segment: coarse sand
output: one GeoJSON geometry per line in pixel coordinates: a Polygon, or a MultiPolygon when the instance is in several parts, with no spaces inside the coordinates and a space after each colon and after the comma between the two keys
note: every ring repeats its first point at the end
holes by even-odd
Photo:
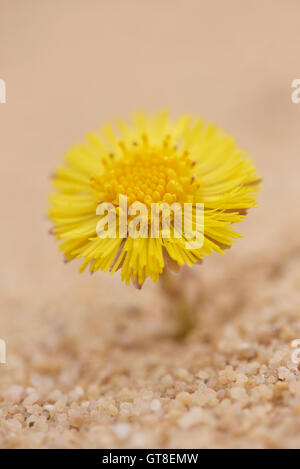
{"type": "MultiPolygon", "coordinates": [[[[22,318],[26,304],[10,303],[10,314],[0,329],[8,339],[7,365],[1,365],[0,438],[2,447],[96,448],[203,447],[297,447],[300,433],[300,384],[299,373],[292,357],[291,341],[300,337],[299,250],[295,248],[289,253],[278,253],[269,262],[247,257],[240,262],[238,256],[219,267],[217,258],[205,271],[199,266],[188,281],[198,307],[198,326],[183,343],[173,340],[175,323],[157,289],[149,287],[123,300],[108,301],[111,291],[102,299],[103,289],[85,280],[77,280],[73,291],[62,292],[43,306],[27,304],[26,317],[22,318]]],[[[110,280],[105,278],[107,289],[110,280]]]]}

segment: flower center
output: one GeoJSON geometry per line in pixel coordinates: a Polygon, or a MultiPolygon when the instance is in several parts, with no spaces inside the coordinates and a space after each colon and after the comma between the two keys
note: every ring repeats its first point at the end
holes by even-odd
{"type": "Polygon", "coordinates": [[[160,147],[149,146],[147,135],[143,135],[141,143],[133,142],[131,148],[127,148],[123,142],[119,143],[122,153],[118,158],[111,154],[102,160],[105,166],[105,170],[98,179],[92,179],[92,184],[99,194],[101,201],[110,202],[117,205],[119,200],[119,195],[127,195],[129,205],[137,200],[149,206],[156,202],[164,202],[170,204],[177,202],[181,203],[194,201],[194,194],[198,187],[194,183],[194,178],[192,171],[194,164],[187,152],[179,154],[176,147],[171,147],[167,136],[160,147]]]}

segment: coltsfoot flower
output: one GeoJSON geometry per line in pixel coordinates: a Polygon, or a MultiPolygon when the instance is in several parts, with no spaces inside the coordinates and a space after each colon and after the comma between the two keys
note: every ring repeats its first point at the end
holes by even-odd
{"type": "MultiPolygon", "coordinates": [[[[56,191],[50,197],[49,215],[54,224],[52,231],[56,236],[67,262],[77,257],[82,259],[81,272],[88,266],[92,273],[99,269],[113,273],[121,268],[121,277],[128,285],[131,281],[139,288],[149,276],[156,282],[166,266],[173,268],[200,263],[205,255],[209,255],[214,251],[221,253],[240,235],[232,229],[231,224],[242,221],[248,209],[255,206],[259,180],[253,164],[236,145],[234,139],[212,124],[206,125],[201,119],[193,120],[188,114],[172,122],[165,110],[152,117],[143,112],[138,112],[133,115],[131,124],[127,124],[121,119],[116,119],[115,125],[105,124],[100,132],[86,134],[86,141],[71,148],[65,156],[65,164],[57,169],[53,181],[56,191]],[[204,222],[195,229],[202,232],[202,241],[200,245],[188,244],[191,234],[177,235],[175,223],[175,211],[171,213],[169,220],[170,232],[167,236],[160,220],[158,233],[151,237],[151,229],[154,217],[152,207],[162,207],[164,203],[178,207],[193,206],[189,214],[194,227],[197,210],[193,208],[199,205],[203,206],[204,222]],[[137,203],[147,208],[140,220],[140,235],[133,237],[129,228],[120,230],[124,209],[119,203],[126,197],[127,206],[137,203]],[[111,227],[99,233],[99,221],[104,220],[105,214],[97,209],[100,203],[115,210],[114,221],[117,234],[112,235],[111,227]]],[[[133,217],[129,210],[127,220],[132,221],[133,217]]]]}

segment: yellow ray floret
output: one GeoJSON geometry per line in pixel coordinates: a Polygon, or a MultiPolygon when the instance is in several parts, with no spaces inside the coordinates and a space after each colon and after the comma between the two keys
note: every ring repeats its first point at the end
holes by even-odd
{"type": "MultiPolygon", "coordinates": [[[[240,235],[233,230],[231,225],[242,220],[248,209],[256,205],[256,195],[259,188],[259,178],[252,163],[236,145],[234,139],[214,125],[207,125],[201,120],[193,120],[188,114],[172,122],[165,110],[151,117],[143,112],[135,112],[129,125],[119,117],[113,125],[106,124],[99,132],[87,134],[85,143],[78,144],[66,152],[64,166],[57,168],[53,181],[56,192],[50,195],[49,215],[54,224],[52,231],[61,242],[60,247],[68,261],[77,258],[83,259],[81,271],[88,266],[92,273],[99,269],[113,273],[120,269],[122,279],[140,286],[148,276],[156,282],[167,264],[192,265],[199,262],[214,251],[221,253],[240,235]],[[97,207],[103,202],[115,208],[117,229],[120,230],[122,208],[119,201],[126,195],[128,205],[138,203],[145,205],[148,214],[146,231],[150,233],[152,205],[175,204],[182,208],[187,204],[203,204],[204,217],[202,246],[191,248],[188,237],[176,235],[174,218],[170,217],[171,233],[168,237],[161,228],[157,236],[132,237],[128,230],[119,237],[108,230],[105,238],[99,236],[97,227],[104,214],[98,214],[97,207]]],[[[195,219],[195,209],[189,215],[193,223],[195,219]]]]}

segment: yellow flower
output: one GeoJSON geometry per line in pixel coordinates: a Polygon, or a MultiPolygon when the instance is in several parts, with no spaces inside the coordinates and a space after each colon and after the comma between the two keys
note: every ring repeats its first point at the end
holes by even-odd
{"type": "MultiPolygon", "coordinates": [[[[66,261],[76,258],[83,258],[81,272],[89,265],[90,272],[100,270],[114,272],[121,268],[121,277],[128,285],[131,281],[140,287],[148,276],[157,281],[166,264],[170,267],[188,265],[201,262],[204,256],[216,251],[222,253],[240,235],[231,228],[231,224],[242,220],[248,209],[255,206],[259,180],[254,166],[241,150],[237,148],[233,137],[225,134],[213,124],[207,125],[200,119],[194,121],[188,114],[172,122],[165,110],[152,117],[143,112],[135,113],[129,126],[121,119],[116,119],[116,126],[104,125],[100,132],[87,134],[86,141],[71,148],[65,156],[65,164],[57,169],[53,182],[57,192],[51,194],[49,215],[54,224],[53,232],[58,240],[62,240],[60,248],[64,253],[66,261]],[[174,213],[170,217],[171,235],[165,236],[160,222],[158,236],[150,237],[151,215],[150,208],[155,204],[160,207],[162,203],[183,207],[187,204],[204,204],[204,226],[202,230],[203,237],[201,245],[192,248],[187,245],[188,236],[176,236],[174,228],[174,213]],[[138,202],[150,210],[146,228],[147,236],[133,237],[128,230],[116,236],[110,236],[108,229],[105,237],[100,236],[97,229],[99,220],[103,220],[104,213],[97,211],[98,204],[105,203],[116,209],[116,225],[120,229],[122,210],[119,200],[126,195],[128,205],[138,202]]],[[[194,224],[196,215],[193,208],[191,217],[194,224]]],[[[129,214],[129,221],[134,218],[129,214]]]]}

